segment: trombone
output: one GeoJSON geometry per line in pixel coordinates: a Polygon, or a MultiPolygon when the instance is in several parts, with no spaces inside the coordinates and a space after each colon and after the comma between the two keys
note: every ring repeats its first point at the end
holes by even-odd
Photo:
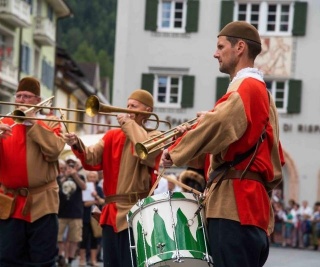
{"type": "MultiPolygon", "coordinates": [[[[167,147],[168,146],[174,142],[174,140],[168,141],[170,142],[164,142],[167,140],[171,138],[176,135],[179,131],[177,129],[178,125],[177,127],[171,129],[167,131],[149,139],[143,142],[137,142],[135,146],[135,150],[140,159],[145,160],[148,156],[150,154],[157,151],[167,147]]],[[[195,125],[197,122],[198,117],[188,121],[179,125],[179,126],[183,126],[187,124],[191,126],[195,125]]]]}
{"type": "MultiPolygon", "coordinates": [[[[52,104],[52,98],[53,100],[54,96],[52,96],[47,99],[41,102],[36,105],[25,104],[19,103],[14,103],[0,102],[0,104],[4,105],[8,105],[23,106],[29,107],[27,110],[23,111],[17,109],[11,112],[6,115],[2,115],[2,117],[0,118],[0,122],[3,118],[7,117],[16,118],[14,119],[15,123],[10,126],[12,128],[18,124],[21,124],[26,118],[26,114],[27,114],[33,111],[37,112],[43,108],[46,108],[52,104]]],[[[0,131],[0,135],[2,132],[4,131],[0,131]]],[[[36,118],[32,117],[30,117],[34,119],[36,118]]]]}
{"type": "Polygon", "coordinates": [[[4,102],[0,101],[0,105],[6,105],[25,106],[30,108],[25,111],[16,110],[6,115],[1,115],[2,117],[0,119],[7,117],[12,118],[15,122],[11,127],[17,124],[23,123],[23,121],[27,120],[31,120],[54,121],[64,123],[74,123],[90,125],[94,125],[108,127],[121,127],[118,125],[99,123],[88,122],[73,120],[69,120],[48,118],[28,117],[27,113],[35,109],[37,111],[42,109],[59,110],[61,114],[62,111],[73,112],[85,113],[89,116],[92,117],[98,114],[110,116],[116,116],[116,114],[108,113],[109,112],[115,112],[130,113],[151,115],[155,116],[155,119],[146,118],[146,121],[152,121],[156,122],[156,127],[153,129],[145,129],[148,130],[154,130],[158,128],[160,123],[164,123],[168,125],[169,128],[171,128],[171,124],[167,121],[159,120],[158,116],[154,113],[143,111],[137,111],[129,109],[119,108],[105,105],[99,102],[98,96],[91,96],[87,99],[86,104],[86,110],[73,109],[56,107],[51,107],[51,99],[55,96],[53,96],[48,99],[41,102],[36,105],[16,103],[12,103],[4,102]]]}
{"type": "Polygon", "coordinates": [[[100,102],[98,97],[94,95],[91,95],[87,100],[85,106],[85,111],[88,116],[93,117],[98,114],[106,114],[115,112],[124,113],[142,114],[155,117],[155,119],[147,119],[144,121],[154,121],[156,122],[156,126],[152,129],[144,127],[144,124],[143,126],[145,130],[149,130],[149,131],[158,129],[160,122],[163,122],[168,124],[171,129],[171,124],[168,122],[159,120],[159,118],[155,113],[144,111],[140,111],[128,109],[109,106],[106,105],[100,102]]]}

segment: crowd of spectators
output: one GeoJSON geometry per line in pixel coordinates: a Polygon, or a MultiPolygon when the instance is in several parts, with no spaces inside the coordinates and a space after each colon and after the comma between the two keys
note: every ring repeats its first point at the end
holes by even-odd
{"type": "Polygon", "coordinates": [[[300,203],[292,199],[290,199],[286,205],[282,199],[280,190],[276,190],[273,194],[272,201],[274,212],[275,224],[274,231],[270,237],[271,244],[275,246],[279,246],[306,249],[312,249],[319,252],[320,238],[320,201],[316,201],[312,208],[306,199],[300,203]]]}

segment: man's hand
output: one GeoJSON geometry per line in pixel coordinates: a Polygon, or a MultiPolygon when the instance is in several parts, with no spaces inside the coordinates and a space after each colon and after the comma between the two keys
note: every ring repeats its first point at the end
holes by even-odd
{"type": "Polygon", "coordinates": [[[0,121],[0,138],[7,138],[8,136],[12,136],[12,129],[9,125],[5,124],[2,124],[0,121]]]}
{"type": "Polygon", "coordinates": [[[204,115],[208,113],[208,111],[199,111],[201,112],[197,112],[197,121],[199,122],[204,116],[204,115]]]}
{"type": "Polygon", "coordinates": [[[73,133],[66,133],[62,134],[62,136],[64,140],[69,146],[78,145],[79,141],[77,136],[76,134],[72,132],[73,133]]]}
{"type": "Polygon", "coordinates": [[[117,115],[117,119],[120,126],[127,122],[128,121],[132,120],[134,118],[131,118],[131,115],[127,114],[126,114],[121,113],[117,115]]]}
{"type": "Polygon", "coordinates": [[[161,161],[164,168],[168,168],[172,166],[173,165],[173,161],[171,159],[170,154],[169,154],[167,149],[165,149],[162,154],[162,156],[161,161]]]}

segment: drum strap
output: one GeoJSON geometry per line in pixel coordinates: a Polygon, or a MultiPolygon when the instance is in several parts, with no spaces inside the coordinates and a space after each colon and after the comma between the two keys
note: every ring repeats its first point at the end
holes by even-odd
{"type": "Polygon", "coordinates": [[[139,199],[147,198],[149,191],[144,191],[146,192],[134,192],[126,194],[117,194],[113,195],[105,196],[105,202],[106,204],[114,202],[116,203],[120,203],[133,204],[137,203],[139,199]]]}

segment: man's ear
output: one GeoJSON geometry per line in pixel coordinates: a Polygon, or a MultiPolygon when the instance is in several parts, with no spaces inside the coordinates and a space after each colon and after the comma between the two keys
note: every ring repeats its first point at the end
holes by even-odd
{"type": "Polygon", "coordinates": [[[236,45],[236,51],[237,51],[239,55],[243,53],[246,47],[246,43],[242,40],[239,40],[237,44],[236,45]]]}

